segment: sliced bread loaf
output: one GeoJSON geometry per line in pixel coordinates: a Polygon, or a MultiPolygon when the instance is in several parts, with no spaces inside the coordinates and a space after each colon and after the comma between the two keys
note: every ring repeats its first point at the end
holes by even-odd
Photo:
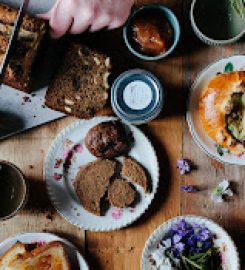
{"type": "Polygon", "coordinates": [[[74,184],[75,191],[83,207],[90,212],[96,215],[101,215],[101,199],[104,197],[110,183],[110,179],[115,173],[116,166],[116,162],[107,159],[103,160],[99,160],[101,159],[91,162],[84,166],[80,168],[75,179],[74,184]]]}
{"type": "MultiPolygon", "coordinates": [[[[32,73],[33,67],[41,41],[45,33],[46,29],[45,22],[35,17],[32,17],[28,15],[25,15],[21,26],[18,34],[18,38],[10,55],[8,64],[5,70],[3,78],[4,83],[20,90],[27,92],[32,92],[32,73]]],[[[10,7],[0,3],[0,61],[2,61],[4,54],[5,54],[9,38],[12,32],[13,26],[17,15],[17,11],[10,7]]]]}
{"type": "Polygon", "coordinates": [[[131,205],[134,201],[136,196],[136,194],[135,190],[131,187],[129,183],[124,180],[120,179],[115,179],[111,185],[109,186],[108,193],[108,198],[111,205],[118,208],[123,208],[123,207],[131,205]]]}
{"type": "Polygon", "coordinates": [[[94,116],[96,112],[102,109],[105,105],[108,98],[108,78],[111,66],[109,57],[96,51],[92,50],[87,47],[77,43],[72,43],[60,64],[59,69],[50,85],[46,95],[46,105],[51,108],[72,115],[76,116],[79,118],[89,118],[94,116]]]}

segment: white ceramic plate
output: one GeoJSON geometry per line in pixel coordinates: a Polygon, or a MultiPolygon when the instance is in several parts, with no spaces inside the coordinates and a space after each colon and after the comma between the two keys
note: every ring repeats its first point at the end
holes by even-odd
{"type": "MultiPolygon", "coordinates": [[[[70,125],[61,132],[54,141],[51,146],[45,161],[44,174],[48,193],[51,201],[54,206],[61,215],[73,224],[84,229],[96,231],[106,231],[119,229],[128,225],[137,219],[146,211],[154,197],[158,187],[159,175],[158,161],[154,150],[150,142],[140,130],[134,126],[126,124],[124,125],[133,135],[135,142],[129,154],[144,166],[150,174],[152,188],[151,192],[145,194],[141,187],[135,186],[140,196],[140,201],[136,204],[134,208],[128,208],[120,209],[111,207],[104,216],[97,216],[92,214],[85,210],[79,202],[74,190],[72,183],[80,166],[97,159],[91,155],[84,145],[83,141],[89,129],[99,123],[117,119],[112,117],[96,117],[89,120],[83,120],[75,122],[70,125]],[[72,153],[71,163],[67,170],[64,169],[67,163],[67,152],[72,153]]],[[[120,157],[118,161],[123,161],[120,157]]]]}
{"type": "Polygon", "coordinates": [[[197,223],[205,226],[217,237],[214,241],[215,246],[219,247],[222,252],[223,266],[222,264],[224,270],[240,270],[240,262],[239,257],[236,246],[231,238],[224,229],[214,222],[206,218],[197,216],[179,216],[168,221],[159,226],[153,233],[149,238],[146,243],[142,254],[141,269],[144,270],[150,270],[154,269],[149,259],[150,254],[157,248],[157,245],[162,239],[169,231],[172,225],[176,223],[180,220],[184,218],[187,222],[192,223],[197,223]]]}
{"type": "Polygon", "coordinates": [[[29,233],[24,233],[13,236],[0,243],[0,256],[8,249],[14,244],[17,242],[25,243],[27,244],[39,242],[40,243],[47,243],[53,241],[60,241],[64,243],[67,249],[68,254],[69,258],[71,261],[72,269],[86,270],[90,270],[87,264],[80,253],[79,252],[75,247],[75,246],[68,241],[55,235],[48,233],[41,233],[31,232],[29,233]]]}
{"type": "Polygon", "coordinates": [[[217,150],[217,147],[215,143],[206,133],[202,127],[199,118],[198,107],[200,95],[204,88],[208,85],[209,81],[219,73],[240,70],[245,70],[245,56],[241,55],[234,56],[222,59],[209,66],[204,70],[200,74],[197,78],[192,87],[190,92],[188,108],[187,115],[187,120],[191,134],[194,139],[200,148],[207,154],[213,158],[223,163],[238,165],[245,165],[245,156],[238,157],[234,155],[230,154],[224,149],[223,154],[224,155],[220,155],[217,150]]]}

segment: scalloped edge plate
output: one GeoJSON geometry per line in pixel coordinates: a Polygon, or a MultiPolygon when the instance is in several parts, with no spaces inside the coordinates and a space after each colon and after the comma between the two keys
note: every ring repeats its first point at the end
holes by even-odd
{"type": "Polygon", "coordinates": [[[234,155],[228,153],[224,149],[224,156],[219,155],[217,151],[217,147],[215,143],[205,132],[200,123],[198,110],[199,98],[203,89],[206,87],[211,79],[216,76],[217,73],[223,73],[229,64],[229,70],[232,66],[233,71],[240,70],[245,70],[245,55],[235,55],[230,57],[224,58],[210,65],[201,72],[200,73],[194,82],[191,88],[188,100],[187,111],[186,117],[190,132],[193,138],[199,147],[209,156],[225,164],[236,165],[245,165],[245,155],[238,157],[234,155]]]}
{"type": "Polygon", "coordinates": [[[124,123],[125,127],[132,133],[135,141],[134,145],[128,155],[133,157],[147,169],[151,177],[151,181],[152,188],[151,192],[145,194],[142,188],[138,186],[135,187],[141,198],[134,208],[130,207],[121,209],[110,207],[104,216],[96,216],[85,210],[79,202],[73,187],[72,182],[80,166],[97,159],[92,156],[83,144],[83,140],[89,129],[98,124],[105,121],[118,120],[114,117],[96,117],[92,119],[76,121],[67,127],[56,137],[51,146],[47,155],[44,166],[44,178],[46,182],[47,191],[50,198],[51,202],[58,212],[67,220],[74,225],[87,230],[96,231],[107,231],[119,229],[127,226],[139,218],[148,208],[157,192],[159,179],[159,168],[156,154],[150,142],[144,134],[135,126],[124,123]],[[63,157],[64,147],[69,141],[74,149],[74,145],[79,145],[80,151],[74,154],[68,173],[64,173],[63,164],[57,168],[56,160],[60,160],[64,163],[63,157]],[[59,179],[57,180],[57,175],[59,179]]]}
{"type": "Polygon", "coordinates": [[[0,256],[9,248],[14,244],[17,242],[27,243],[28,244],[36,242],[43,242],[60,241],[64,243],[67,248],[67,250],[69,257],[71,261],[72,267],[74,267],[74,265],[78,265],[80,269],[81,270],[89,270],[89,268],[86,262],[83,257],[74,245],[67,240],[50,233],[33,232],[30,232],[26,233],[21,233],[10,237],[0,243],[0,256]]]}
{"type": "Polygon", "coordinates": [[[219,225],[211,220],[200,216],[189,215],[185,216],[178,216],[165,222],[156,229],[151,235],[148,239],[145,245],[144,249],[142,253],[141,264],[141,270],[154,270],[149,260],[149,256],[169,230],[173,224],[184,218],[187,222],[194,223],[202,224],[206,226],[210,231],[214,233],[217,237],[214,241],[217,246],[225,247],[225,252],[221,253],[224,255],[225,263],[224,270],[240,270],[240,261],[237,249],[233,241],[226,231],[219,225]]]}

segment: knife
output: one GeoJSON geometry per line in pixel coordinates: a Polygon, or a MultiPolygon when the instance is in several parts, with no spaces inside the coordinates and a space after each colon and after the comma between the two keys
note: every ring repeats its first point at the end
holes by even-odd
{"type": "Polygon", "coordinates": [[[2,61],[0,65],[0,83],[2,83],[2,78],[6,67],[8,63],[8,60],[11,53],[12,47],[12,46],[17,38],[19,31],[20,27],[22,23],[25,12],[27,10],[29,2],[29,0],[21,0],[21,4],[18,10],[17,16],[15,22],[10,36],[5,54],[2,61]]]}

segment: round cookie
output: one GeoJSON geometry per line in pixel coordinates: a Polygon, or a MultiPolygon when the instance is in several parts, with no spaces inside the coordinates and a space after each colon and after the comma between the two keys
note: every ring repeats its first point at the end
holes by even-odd
{"type": "Polygon", "coordinates": [[[85,138],[85,144],[90,153],[99,158],[112,158],[124,154],[128,151],[129,147],[129,142],[128,137],[124,128],[122,124],[118,121],[110,121],[108,122],[103,122],[91,128],[88,132],[85,138]]]}

